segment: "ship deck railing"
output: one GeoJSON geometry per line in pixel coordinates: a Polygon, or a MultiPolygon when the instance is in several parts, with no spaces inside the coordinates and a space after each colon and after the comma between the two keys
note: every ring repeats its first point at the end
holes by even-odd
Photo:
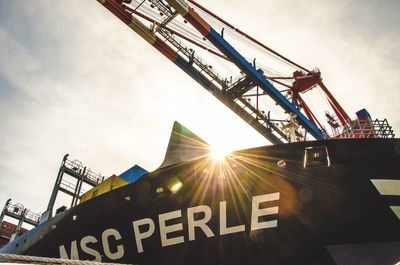
{"type": "Polygon", "coordinates": [[[357,119],[355,120],[349,121],[347,125],[343,129],[342,133],[336,136],[336,138],[394,138],[395,136],[392,126],[390,126],[386,118],[382,120],[376,119],[375,120],[369,119],[361,120],[357,119]]]}

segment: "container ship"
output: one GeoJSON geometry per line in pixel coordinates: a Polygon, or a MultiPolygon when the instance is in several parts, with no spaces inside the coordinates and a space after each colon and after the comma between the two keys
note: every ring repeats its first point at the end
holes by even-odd
{"type": "MultiPolygon", "coordinates": [[[[35,228],[23,233],[19,227],[9,243],[1,249],[1,253],[79,260],[136,264],[365,264],[394,265],[400,261],[400,144],[387,120],[373,119],[366,109],[358,111],[355,118],[350,117],[322,81],[319,69],[309,70],[290,60],[242,31],[193,0],[136,0],[97,0],[113,15],[127,25],[267,139],[271,145],[232,152],[220,157],[214,156],[208,143],[178,122],[174,124],[163,163],[155,171],[149,172],[137,165],[118,176],[114,175],[108,178],[97,175],[67,155],[63,158],[47,209],[35,222],[35,228]],[[319,90],[326,98],[331,111],[320,115],[315,113],[304,94],[319,90]],[[71,208],[62,207],[53,212],[54,202],[59,191],[72,195],[71,208]],[[68,188],[62,180],[66,174],[77,179],[77,185],[68,188]],[[275,71],[258,61],[272,64],[269,57],[283,64],[275,71]],[[254,60],[249,60],[250,43],[261,51],[254,60]],[[93,187],[86,192],[82,191],[83,182],[93,187]],[[244,49],[240,50],[238,39],[245,42],[244,49]]],[[[8,201],[1,216],[12,214],[15,207],[8,201]]],[[[21,221],[30,220],[23,211],[21,221]]]]}

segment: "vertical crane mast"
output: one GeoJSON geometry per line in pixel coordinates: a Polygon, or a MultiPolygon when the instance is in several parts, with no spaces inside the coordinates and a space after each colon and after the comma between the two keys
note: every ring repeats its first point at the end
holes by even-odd
{"type": "Polygon", "coordinates": [[[216,97],[223,103],[254,128],[273,144],[289,142],[290,138],[285,131],[284,120],[273,119],[259,108],[258,98],[262,96],[269,96],[286,114],[290,114],[304,129],[316,139],[325,139],[326,137],[317,126],[300,111],[300,107],[287,99],[272,83],[267,80],[262,70],[256,68],[255,63],[251,64],[221,35],[184,1],[180,0],[169,0],[165,1],[149,0],[149,7],[159,10],[160,19],[154,19],[154,13],[148,15],[137,11],[142,8],[146,1],[139,1],[135,8],[131,7],[132,0],[97,0],[144,39],[216,97]],[[177,36],[222,58],[235,65],[244,74],[235,82],[230,78],[225,78],[216,72],[212,66],[196,55],[194,50],[188,47],[176,38],[177,36]],[[208,48],[171,28],[167,25],[175,20],[179,14],[200,33],[204,38],[209,40],[214,47],[208,48]],[[250,100],[245,94],[256,89],[257,105],[250,104],[250,100]],[[151,22],[150,26],[145,25],[144,21],[151,22]]]}

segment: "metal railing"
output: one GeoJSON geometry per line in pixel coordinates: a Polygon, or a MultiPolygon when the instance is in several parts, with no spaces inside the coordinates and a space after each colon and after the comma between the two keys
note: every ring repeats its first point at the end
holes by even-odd
{"type": "Polygon", "coordinates": [[[29,209],[25,208],[22,204],[18,203],[14,204],[10,202],[6,207],[5,210],[7,215],[11,216],[20,220],[22,219],[28,222],[33,224],[37,224],[39,222],[41,214],[33,212],[29,209]]]}
{"type": "Polygon", "coordinates": [[[357,119],[349,122],[343,129],[342,133],[337,136],[337,138],[394,138],[395,136],[392,126],[390,126],[386,118],[382,120],[374,119],[376,120],[367,119],[363,120],[357,119]]]}
{"type": "Polygon", "coordinates": [[[100,182],[104,181],[104,175],[103,177],[101,173],[94,172],[89,168],[87,168],[85,173],[85,177],[97,183],[102,183],[100,182]]]}
{"type": "Polygon", "coordinates": [[[82,162],[76,159],[74,160],[70,160],[66,159],[64,165],[67,168],[74,171],[79,174],[84,174],[84,177],[96,183],[100,183],[104,180],[104,176],[100,173],[92,171],[90,168],[85,168],[82,162]]]}

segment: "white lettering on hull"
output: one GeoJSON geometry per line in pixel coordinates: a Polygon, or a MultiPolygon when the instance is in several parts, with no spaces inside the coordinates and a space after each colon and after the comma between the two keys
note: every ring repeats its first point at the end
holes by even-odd
{"type": "Polygon", "coordinates": [[[93,236],[86,236],[80,240],[80,245],[83,252],[94,257],[94,261],[102,262],[101,261],[101,257],[100,253],[96,250],[92,248],[89,247],[88,244],[94,244],[98,242],[96,238],[93,236]]]}
{"type": "Polygon", "coordinates": [[[59,246],[59,251],[61,260],[62,259],[66,259],[79,260],[79,256],[78,251],[77,244],[76,240],[75,240],[71,242],[70,252],[70,256],[68,256],[67,252],[64,245],[59,246]]]}
{"type": "MultiPolygon", "coordinates": [[[[280,192],[256,196],[252,197],[251,214],[250,224],[237,224],[228,227],[227,222],[229,215],[227,209],[227,202],[222,200],[219,204],[219,235],[222,236],[230,234],[245,232],[247,227],[248,231],[273,228],[278,226],[278,220],[274,219],[267,221],[262,221],[262,217],[278,214],[279,206],[261,208],[260,205],[265,202],[278,201],[280,197],[280,192]]],[[[88,235],[82,238],[79,242],[80,251],[85,254],[93,257],[93,261],[102,261],[102,252],[109,260],[118,260],[124,257],[125,251],[123,244],[117,242],[122,239],[120,232],[112,227],[103,231],[101,238],[101,244],[93,235],[88,235]]],[[[185,238],[183,230],[182,209],[169,212],[158,215],[158,232],[160,236],[160,243],[161,247],[165,247],[185,243],[185,238]]],[[[206,205],[202,205],[194,207],[187,208],[187,217],[188,241],[196,240],[195,233],[196,229],[202,231],[208,238],[216,236],[208,224],[212,217],[212,212],[210,207],[206,205]],[[200,213],[203,217],[199,219],[195,219],[195,215],[200,213]]],[[[153,236],[156,230],[155,222],[150,217],[132,221],[134,241],[135,239],[137,253],[143,253],[144,249],[143,242],[153,236]]],[[[65,245],[60,245],[59,250],[60,258],[67,259],[79,259],[78,245],[77,240],[73,240],[70,244],[70,253],[68,255],[65,245]]]]}
{"type": "MultiPolygon", "coordinates": [[[[104,231],[103,232],[101,237],[103,252],[108,259],[115,260],[122,258],[124,255],[124,248],[122,244],[116,245],[116,251],[112,252],[110,248],[110,238],[112,237],[115,239],[111,241],[115,245],[116,241],[122,239],[120,233],[115,229],[110,228],[104,231]]],[[[84,237],[80,241],[80,248],[82,252],[93,257],[90,261],[95,261],[102,262],[102,257],[99,251],[94,248],[98,245],[98,240],[93,236],[89,235],[84,237]],[[90,248],[89,244],[92,246],[90,248]]],[[[64,245],[59,246],[60,258],[65,259],[79,260],[80,258],[77,245],[77,241],[75,240],[71,242],[70,249],[70,255],[68,256],[66,249],[64,245]]]]}
{"type": "Polygon", "coordinates": [[[264,229],[270,228],[277,227],[277,220],[275,220],[264,222],[259,222],[259,218],[263,216],[269,215],[278,214],[278,207],[270,207],[261,209],[259,208],[261,203],[264,202],[279,200],[279,193],[271,193],[273,194],[269,194],[257,196],[253,197],[252,204],[251,226],[251,230],[264,229]]]}
{"type": "Polygon", "coordinates": [[[155,230],[155,226],[153,220],[149,218],[145,218],[137,221],[133,221],[134,234],[135,236],[136,244],[138,253],[142,253],[144,251],[143,249],[142,240],[149,237],[153,234],[155,230]],[[148,230],[144,232],[140,232],[139,226],[148,225],[148,230]]]}
{"type": "Polygon", "coordinates": [[[170,212],[162,214],[159,215],[159,225],[160,229],[161,243],[162,247],[178,244],[183,243],[184,241],[184,237],[180,236],[172,238],[168,238],[167,234],[183,230],[183,224],[181,223],[176,224],[167,226],[166,221],[182,217],[182,213],[180,209],[176,211],[170,212]]]}
{"type": "Polygon", "coordinates": [[[220,201],[220,235],[224,235],[229,234],[241,232],[245,231],[245,225],[239,225],[231,227],[227,227],[226,201],[222,201],[221,203],[220,201]]]}
{"type": "Polygon", "coordinates": [[[195,227],[199,228],[205,233],[208,238],[214,236],[214,234],[211,229],[207,226],[207,224],[210,220],[212,216],[211,209],[210,207],[205,205],[200,205],[202,206],[192,207],[187,209],[188,227],[189,242],[195,240],[195,227]],[[198,213],[202,213],[200,212],[204,213],[204,219],[194,220],[194,214],[198,213]]]}
{"type": "Polygon", "coordinates": [[[105,254],[109,259],[113,260],[117,260],[123,257],[124,255],[124,249],[123,245],[117,245],[117,250],[113,253],[110,249],[109,243],[110,241],[110,237],[114,237],[113,243],[114,242],[121,239],[121,235],[120,234],[117,230],[113,229],[106,229],[102,234],[102,239],[103,249],[105,254]]]}

